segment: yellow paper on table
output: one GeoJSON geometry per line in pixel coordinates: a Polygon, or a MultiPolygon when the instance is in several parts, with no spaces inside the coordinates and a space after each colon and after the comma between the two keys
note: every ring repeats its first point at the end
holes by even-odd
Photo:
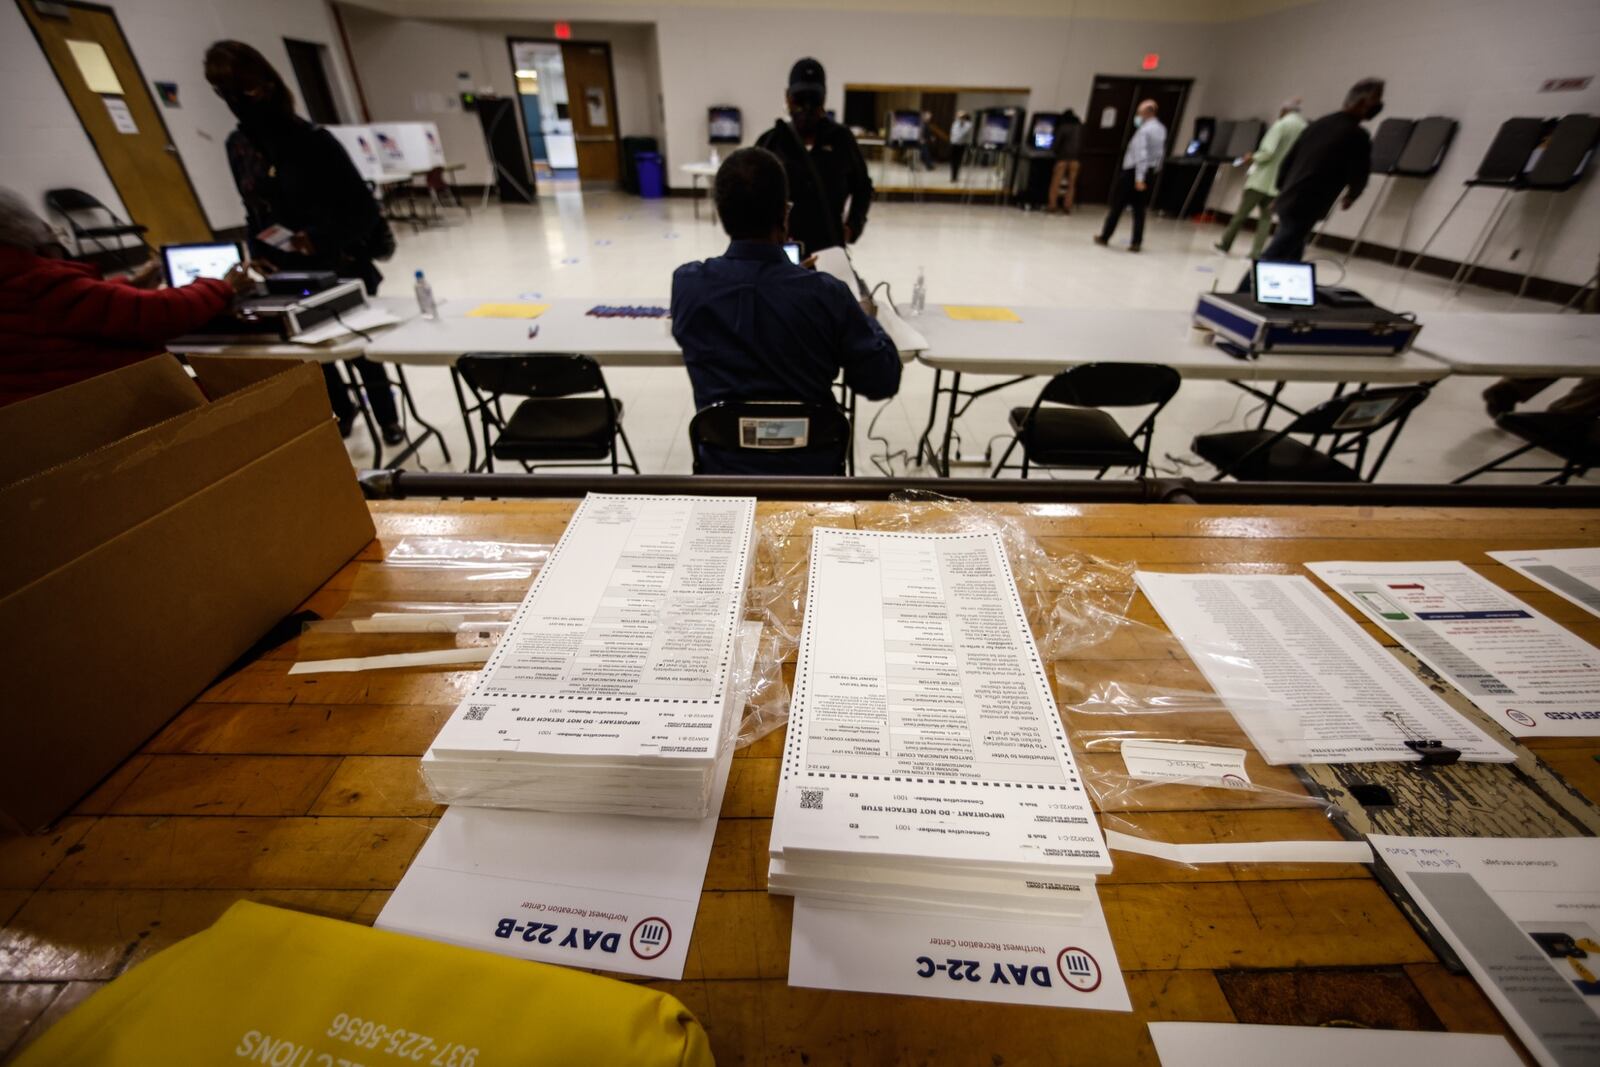
{"type": "Polygon", "coordinates": [[[548,304],[517,303],[486,303],[478,306],[467,313],[467,317],[481,318],[535,319],[550,309],[548,304]]]}
{"type": "Polygon", "coordinates": [[[1021,318],[1012,309],[995,306],[974,306],[944,305],[944,309],[948,317],[953,320],[964,321],[1007,322],[1020,322],[1021,318]]]}
{"type": "Polygon", "coordinates": [[[562,1067],[575,1064],[620,1064],[667,1067],[711,1067],[713,1061],[705,1032],[687,1008],[669,994],[588,973],[461,948],[241,901],[211,927],[157,954],[93,995],[24,1051],[16,1067],[116,1067],[157,1064],[396,1065],[422,1064],[437,1067],[562,1067]]]}

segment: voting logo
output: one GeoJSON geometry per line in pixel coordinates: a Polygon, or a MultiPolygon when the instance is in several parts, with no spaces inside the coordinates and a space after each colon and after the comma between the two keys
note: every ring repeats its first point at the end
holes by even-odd
{"type": "Polygon", "coordinates": [[[1099,964],[1089,952],[1076,946],[1069,946],[1058,953],[1057,968],[1064,982],[1073,989],[1085,993],[1093,992],[1101,984],[1102,974],[1099,964]]]}
{"type": "Polygon", "coordinates": [[[1535,728],[1537,724],[1534,718],[1526,713],[1514,708],[1509,708],[1504,711],[1508,718],[1527,728],[1535,728]]]}
{"type": "Polygon", "coordinates": [[[630,949],[640,960],[652,960],[662,955],[669,946],[671,939],[670,925],[661,917],[648,917],[637,923],[630,934],[630,949]]]}

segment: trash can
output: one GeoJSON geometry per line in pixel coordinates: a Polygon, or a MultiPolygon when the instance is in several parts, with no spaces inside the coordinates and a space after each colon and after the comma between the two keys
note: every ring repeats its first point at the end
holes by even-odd
{"type": "Polygon", "coordinates": [[[623,137],[621,142],[623,163],[622,186],[625,192],[635,195],[639,194],[636,159],[640,153],[661,151],[657,138],[646,136],[630,135],[623,137]]]}
{"type": "Polygon", "coordinates": [[[662,158],[659,153],[643,152],[635,156],[640,196],[645,199],[661,199],[664,195],[663,170],[662,158]]]}

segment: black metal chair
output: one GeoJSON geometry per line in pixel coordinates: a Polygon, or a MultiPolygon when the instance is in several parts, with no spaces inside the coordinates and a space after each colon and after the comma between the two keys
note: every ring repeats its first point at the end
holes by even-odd
{"type": "Polygon", "coordinates": [[[611,396],[599,364],[588,356],[572,354],[515,355],[479,352],[463,355],[454,367],[471,391],[475,401],[466,413],[477,412],[483,436],[485,470],[494,471],[494,459],[518,462],[529,472],[539,466],[590,466],[609,461],[613,474],[625,466],[637,474],[639,469],[622,425],[623,403],[611,396]],[[507,419],[502,406],[502,397],[525,397],[507,419]],[[618,459],[617,444],[619,438],[628,458],[625,462],[618,459]]]}
{"type": "Polygon", "coordinates": [[[1260,429],[1196,436],[1191,448],[1218,469],[1213,481],[1230,476],[1240,481],[1372,482],[1382,465],[1410,413],[1427,398],[1429,387],[1420,385],[1363,390],[1330,399],[1295,417],[1289,425],[1277,431],[1260,429]],[[1368,470],[1363,473],[1372,436],[1385,427],[1393,427],[1368,470]],[[1323,435],[1333,438],[1326,453],[1315,447],[1323,435]],[[1310,436],[1310,444],[1295,439],[1294,435],[1310,436]],[[1340,457],[1353,461],[1348,466],[1340,457]]]}
{"type": "Polygon", "coordinates": [[[845,475],[853,428],[847,415],[837,404],[790,401],[730,401],[711,404],[697,412],[688,426],[694,474],[706,473],[702,446],[724,452],[743,473],[793,473],[797,456],[816,460],[817,474],[845,475]],[[768,461],[784,470],[762,471],[768,461]]]}
{"type": "Polygon", "coordinates": [[[94,253],[113,254],[127,266],[127,253],[137,249],[141,263],[149,256],[150,248],[145,237],[148,227],[124,221],[94,196],[75,188],[59,188],[46,191],[44,200],[47,207],[66,221],[74,243],[73,254],[77,256],[89,255],[90,251],[85,248],[85,241],[95,242],[94,253]],[[130,248],[122,240],[129,237],[138,238],[138,244],[130,248]],[[108,245],[113,239],[117,244],[108,245]]]}
{"type": "Polygon", "coordinates": [[[1566,485],[1573,477],[1585,475],[1589,469],[1600,466],[1600,416],[1557,412],[1506,413],[1495,420],[1498,427],[1522,439],[1525,444],[1453,480],[1452,484],[1460,484],[1487,472],[1550,473],[1555,475],[1540,484],[1566,485]],[[1507,467],[1501,466],[1534,449],[1539,449],[1553,454],[1562,460],[1561,466],[1507,467]]]}
{"type": "Polygon", "coordinates": [[[1054,376],[1043,388],[1031,408],[1013,408],[1008,416],[1014,435],[990,477],[997,477],[1018,445],[1022,447],[1021,475],[1026,479],[1030,466],[1098,470],[1097,480],[1113,467],[1138,468],[1140,478],[1146,474],[1156,417],[1179,388],[1182,379],[1175,369],[1160,364],[1095,363],[1077,366],[1054,376]],[[1113,417],[1100,409],[1110,407],[1140,407],[1154,405],[1144,420],[1130,433],[1125,432],[1113,417]]]}

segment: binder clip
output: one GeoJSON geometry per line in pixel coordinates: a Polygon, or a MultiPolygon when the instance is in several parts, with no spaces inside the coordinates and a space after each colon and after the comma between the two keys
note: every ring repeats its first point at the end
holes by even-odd
{"type": "Polygon", "coordinates": [[[1405,746],[1419,754],[1423,765],[1448,765],[1458,762],[1461,756],[1461,750],[1444,745],[1440,740],[1413,740],[1409,739],[1404,742],[1405,746]]]}

